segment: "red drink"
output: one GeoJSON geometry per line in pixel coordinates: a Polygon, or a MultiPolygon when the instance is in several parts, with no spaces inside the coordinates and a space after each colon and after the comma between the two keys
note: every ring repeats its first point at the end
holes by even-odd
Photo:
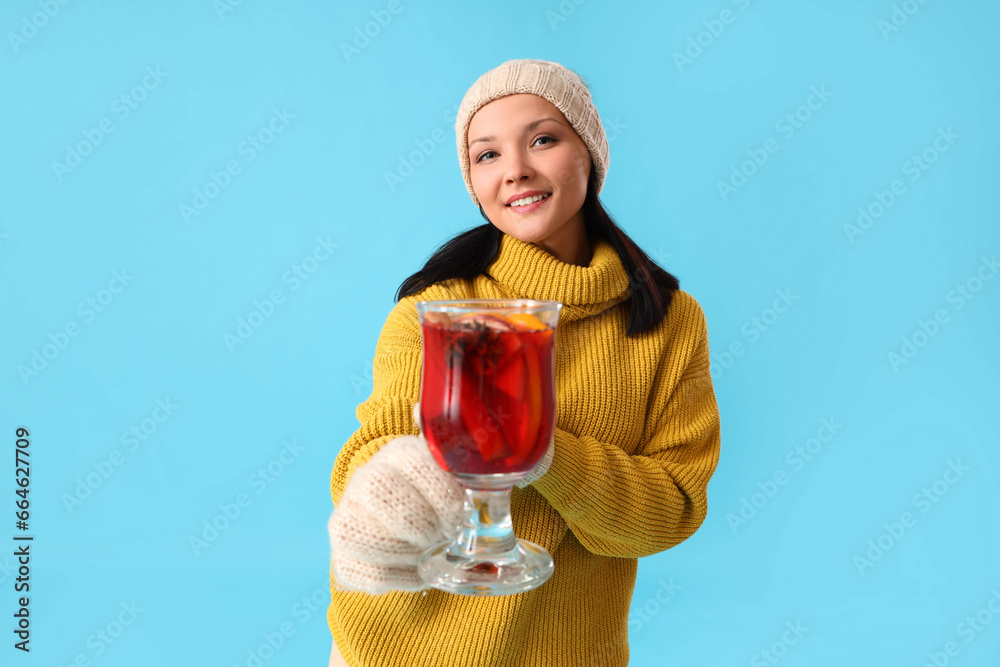
{"type": "Polygon", "coordinates": [[[555,412],[554,381],[554,329],[527,313],[496,314],[476,313],[463,315],[453,320],[443,313],[437,313],[422,324],[424,358],[421,397],[421,420],[425,437],[434,456],[443,469],[457,474],[482,475],[530,472],[544,456],[553,433],[555,412]]]}

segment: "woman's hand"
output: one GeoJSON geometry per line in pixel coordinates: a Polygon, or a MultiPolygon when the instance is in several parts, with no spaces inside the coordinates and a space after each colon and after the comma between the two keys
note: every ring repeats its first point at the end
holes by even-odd
{"type": "Polygon", "coordinates": [[[338,584],[345,589],[380,594],[391,590],[418,591],[428,587],[420,578],[416,567],[418,557],[430,547],[454,536],[462,523],[464,512],[464,490],[454,477],[442,470],[433,457],[423,436],[404,435],[387,442],[371,460],[355,472],[328,523],[333,574],[338,584]]]}

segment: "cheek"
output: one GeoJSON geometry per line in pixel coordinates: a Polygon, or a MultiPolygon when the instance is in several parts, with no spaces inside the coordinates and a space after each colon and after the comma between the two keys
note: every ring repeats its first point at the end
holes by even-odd
{"type": "Polygon", "coordinates": [[[470,179],[474,185],[486,189],[494,187],[497,179],[496,170],[492,168],[493,165],[487,164],[470,167],[470,179]]]}
{"type": "Polygon", "coordinates": [[[470,179],[473,189],[477,196],[481,201],[487,198],[489,189],[488,180],[483,178],[481,174],[476,174],[474,175],[470,175],[470,179]]]}
{"type": "Polygon", "coordinates": [[[579,174],[582,178],[584,182],[584,186],[586,189],[586,182],[590,172],[592,164],[589,152],[585,145],[581,145],[575,158],[574,162],[579,174]]]}
{"type": "Polygon", "coordinates": [[[578,185],[582,182],[582,188],[585,193],[590,169],[590,165],[589,154],[584,146],[581,150],[575,151],[561,166],[559,170],[559,181],[563,187],[578,185]]]}

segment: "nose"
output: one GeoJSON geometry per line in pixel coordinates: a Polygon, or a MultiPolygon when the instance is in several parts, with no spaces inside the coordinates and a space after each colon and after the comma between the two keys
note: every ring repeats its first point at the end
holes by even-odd
{"type": "Polygon", "coordinates": [[[534,176],[534,172],[527,154],[523,151],[513,151],[508,153],[508,158],[505,176],[507,184],[512,184],[522,180],[529,179],[534,176]]]}

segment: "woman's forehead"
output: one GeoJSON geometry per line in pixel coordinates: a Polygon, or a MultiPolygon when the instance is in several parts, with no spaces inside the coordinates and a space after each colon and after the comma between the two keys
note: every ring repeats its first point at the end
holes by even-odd
{"type": "Polygon", "coordinates": [[[564,125],[569,123],[557,107],[547,100],[534,94],[525,93],[506,96],[492,101],[480,108],[473,116],[469,125],[469,138],[470,142],[484,132],[490,131],[492,127],[506,125],[517,125],[551,116],[564,125]]]}

